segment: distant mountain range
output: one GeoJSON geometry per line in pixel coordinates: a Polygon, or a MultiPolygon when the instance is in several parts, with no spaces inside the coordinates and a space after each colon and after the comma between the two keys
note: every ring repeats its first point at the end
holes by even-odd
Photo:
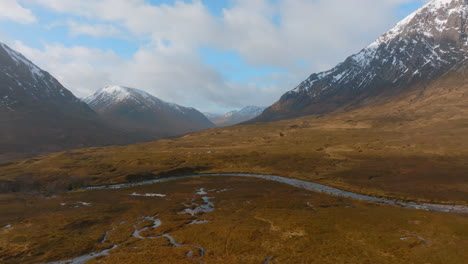
{"type": "Polygon", "coordinates": [[[42,70],[22,55],[0,42],[0,118],[1,122],[0,137],[0,160],[55,151],[72,148],[99,145],[104,145],[129,142],[124,134],[102,123],[98,115],[86,104],[76,97],[47,72],[42,70]]]}
{"type": "Polygon", "coordinates": [[[151,95],[135,89],[113,86],[102,89],[86,99],[86,103],[76,97],[47,72],[41,69],[21,54],[0,42],[0,161],[75,148],[117,144],[126,144],[179,135],[215,126],[205,116],[196,110],[165,102],[151,95]]]}
{"type": "Polygon", "coordinates": [[[204,113],[206,117],[218,126],[228,126],[238,124],[252,119],[260,115],[267,107],[251,106],[247,106],[240,110],[236,111],[231,111],[227,113],[223,114],[204,113]]]}
{"type": "Polygon", "coordinates": [[[244,122],[251,123],[272,121],[309,115],[321,115],[378,105],[388,106],[379,109],[381,116],[386,116],[390,110],[402,113],[411,109],[417,114],[411,118],[427,118],[442,111],[447,112],[446,117],[459,116],[467,108],[465,87],[468,64],[468,0],[433,0],[403,20],[368,46],[328,71],[313,74],[294,89],[286,93],[275,103],[266,109],[253,106],[221,115],[206,114],[207,118],[195,109],[168,103],[140,90],[118,86],[105,87],[83,101],[77,98],[52,76],[35,65],[21,54],[0,42],[0,161],[13,158],[81,147],[131,143],[178,135],[217,126],[226,126],[244,122]],[[397,103],[406,106],[399,110],[394,107],[397,103]]]}
{"type": "Polygon", "coordinates": [[[152,140],[158,138],[173,136],[214,127],[215,125],[208,120],[204,115],[195,109],[181,106],[176,104],[166,102],[153,96],[146,92],[137,89],[119,86],[107,86],[88,97],[83,100],[108,123],[118,127],[138,140],[152,140]]]}
{"type": "Polygon", "coordinates": [[[403,20],[394,27],[358,53],[349,57],[344,61],[329,71],[313,74],[294,89],[283,95],[280,100],[265,110],[262,115],[251,122],[278,120],[313,114],[324,114],[337,111],[346,111],[368,105],[384,103],[407,92],[422,92],[431,83],[449,72],[465,67],[467,63],[468,53],[468,0],[433,0],[403,20]]]}

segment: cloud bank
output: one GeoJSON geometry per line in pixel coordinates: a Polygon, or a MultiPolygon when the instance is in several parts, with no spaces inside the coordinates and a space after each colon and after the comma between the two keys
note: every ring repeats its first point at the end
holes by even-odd
{"type": "Polygon", "coordinates": [[[6,5],[17,14],[5,18],[0,15],[0,19],[8,19],[23,23],[41,22],[32,14],[36,7],[44,8],[53,13],[72,17],[63,23],[71,37],[86,35],[96,38],[119,38],[138,43],[138,49],[129,57],[122,56],[111,49],[100,49],[88,46],[67,46],[56,42],[44,43],[41,48],[32,48],[19,41],[13,43],[14,47],[55,76],[68,88],[78,96],[85,96],[107,84],[117,84],[143,89],[163,99],[206,110],[237,108],[247,105],[269,105],[313,72],[326,70],[367,45],[397,22],[400,5],[416,1],[404,0],[329,0],[325,1],[303,0],[233,0],[217,15],[210,10],[210,1],[176,1],[170,4],[153,4],[143,0],[28,0],[20,1],[6,0],[0,2],[0,9],[6,5]],[[249,69],[272,67],[282,69],[281,73],[275,72],[245,81],[228,80],[217,67],[204,62],[203,47],[223,52],[234,52],[243,59],[249,69]]]}

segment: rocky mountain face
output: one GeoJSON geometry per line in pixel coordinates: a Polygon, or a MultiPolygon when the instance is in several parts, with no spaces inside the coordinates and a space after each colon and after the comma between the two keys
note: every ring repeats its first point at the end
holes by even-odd
{"type": "Polygon", "coordinates": [[[248,106],[238,111],[232,111],[225,114],[221,115],[206,113],[205,114],[213,123],[220,127],[224,126],[228,126],[238,124],[252,119],[260,115],[265,109],[265,107],[253,106],[248,106]]]}
{"type": "Polygon", "coordinates": [[[80,147],[121,143],[125,142],[125,137],[102,123],[96,113],[64,87],[52,76],[47,72],[42,70],[22,55],[1,42],[0,44],[0,160],[80,147]]]}
{"type": "Polygon", "coordinates": [[[118,127],[138,140],[151,140],[164,137],[180,135],[186,133],[192,132],[214,127],[214,124],[209,121],[202,113],[193,108],[185,107],[163,101],[143,91],[137,89],[119,86],[107,86],[88,97],[83,100],[104,119],[110,124],[118,127]]]}
{"type": "Polygon", "coordinates": [[[313,114],[323,114],[341,110],[355,109],[366,105],[382,103],[402,94],[416,90],[423,90],[431,83],[452,70],[467,64],[468,52],[468,0],[433,0],[403,20],[394,27],[358,53],[351,56],[329,71],[313,74],[291,91],[283,95],[280,100],[265,110],[263,114],[252,121],[271,121],[313,114]]]}

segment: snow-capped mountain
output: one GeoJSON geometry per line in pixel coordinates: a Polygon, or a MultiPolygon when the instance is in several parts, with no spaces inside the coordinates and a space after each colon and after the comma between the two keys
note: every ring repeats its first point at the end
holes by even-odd
{"type": "Polygon", "coordinates": [[[280,100],[266,110],[256,121],[265,121],[276,120],[310,114],[321,114],[351,107],[359,107],[377,100],[383,100],[410,90],[424,87],[458,65],[467,63],[468,53],[468,0],[433,0],[400,22],[394,27],[358,53],[349,57],[344,61],[329,71],[313,74],[294,89],[282,96],[280,100]]]}
{"type": "Polygon", "coordinates": [[[204,115],[212,122],[216,120],[217,120],[223,116],[223,114],[212,113],[208,112],[203,112],[204,115]]]}
{"type": "Polygon", "coordinates": [[[65,88],[52,76],[38,67],[25,57],[4,44],[0,42],[0,119],[2,123],[0,131],[0,160],[15,157],[20,157],[44,152],[57,151],[71,148],[98,145],[114,144],[124,142],[121,134],[109,128],[100,121],[98,115],[83,102],[74,96],[70,91],[65,88]]]}
{"type": "Polygon", "coordinates": [[[206,129],[215,126],[201,113],[193,108],[185,107],[175,104],[166,102],[146,92],[137,89],[119,86],[106,86],[99,90],[92,95],[83,100],[102,117],[110,123],[119,127],[143,140],[149,140],[169,136],[179,135],[185,133],[206,129]]]}
{"type": "Polygon", "coordinates": [[[252,119],[260,115],[264,111],[266,107],[252,106],[247,106],[240,110],[236,111],[231,111],[222,115],[207,113],[204,114],[214,123],[218,126],[226,126],[233,125],[247,121],[252,119]]]}
{"type": "Polygon", "coordinates": [[[1,84],[0,89],[1,94],[0,99],[0,107],[5,111],[13,111],[21,109],[23,107],[28,107],[30,103],[37,103],[42,104],[46,101],[53,104],[63,104],[63,106],[77,106],[91,112],[89,108],[84,104],[47,72],[42,70],[22,55],[9,47],[6,44],[0,43],[0,80],[1,84]]]}

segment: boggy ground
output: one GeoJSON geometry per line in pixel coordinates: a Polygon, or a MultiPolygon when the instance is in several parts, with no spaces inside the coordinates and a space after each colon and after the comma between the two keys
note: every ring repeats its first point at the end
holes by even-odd
{"type": "Polygon", "coordinates": [[[277,263],[461,263],[468,258],[468,215],[422,211],[339,198],[291,187],[287,185],[258,179],[229,177],[187,179],[117,190],[77,191],[51,197],[5,194],[0,196],[0,228],[11,225],[0,230],[0,262],[5,264],[16,263],[38,263],[70,259],[116,246],[105,255],[92,259],[85,263],[244,263],[248,264],[277,263]],[[175,247],[163,234],[169,234],[181,246],[175,247]],[[192,215],[199,206],[204,209],[192,215]],[[202,256],[199,247],[207,251],[202,256]],[[160,225],[153,220],[161,220],[160,225]]]}

